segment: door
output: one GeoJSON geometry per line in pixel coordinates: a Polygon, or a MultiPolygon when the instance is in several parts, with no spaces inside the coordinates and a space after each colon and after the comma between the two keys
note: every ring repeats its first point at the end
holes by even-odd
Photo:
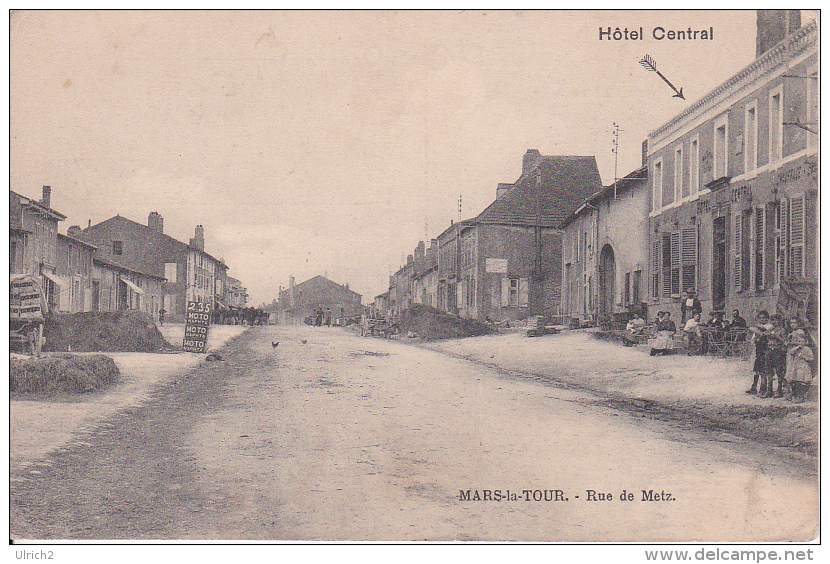
{"type": "Polygon", "coordinates": [[[719,217],[714,220],[713,225],[713,253],[712,286],[713,309],[718,310],[724,309],[725,305],[726,275],[726,259],[727,255],[726,232],[726,217],[719,217]]]}
{"type": "Polygon", "coordinates": [[[96,312],[99,311],[100,303],[100,281],[92,281],[92,303],[91,310],[96,312]]]}
{"type": "Polygon", "coordinates": [[[600,293],[598,306],[601,313],[612,314],[615,301],[615,285],[616,275],[615,258],[613,249],[608,243],[602,247],[600,256],[599,277],[600,286],[599,291],[600,293]]]}

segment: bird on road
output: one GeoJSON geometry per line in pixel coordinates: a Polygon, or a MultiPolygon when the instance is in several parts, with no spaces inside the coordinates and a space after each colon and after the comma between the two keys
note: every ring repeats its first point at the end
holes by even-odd
{"type": "Polygon", "coordinates": [[[305,344],[307,343],[307,339],[303,339],[301,342],[303,343],[301,344],[305,344]]]}
{"type": "Polygon", "coordinates": [[[272,348],[276,349],[279,345],[279,342],[272,342],[272,348]]]}

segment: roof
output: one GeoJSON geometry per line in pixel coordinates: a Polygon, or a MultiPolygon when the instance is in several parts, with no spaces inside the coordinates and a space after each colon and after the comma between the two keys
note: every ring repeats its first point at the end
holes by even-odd
{"type": "Polygon", "coordinates": [[[144,276],[161,280],[166,280],[165,277],[156,275],[149,273],[133,269],[121,264],[118,264],[110,260],[105,259],[95,256],[97,257],[93,257],[93,262],[96,262],[108,267],[114,268],[126,271],[143,276],[144,276]]]}
{"type": "Polygon", "coordinates": [[[340,291],[350,293],[362,298],[362,295],[345,286],[332,281],[321,275],[317,275],[309,279],[294,286],[295,291],[301,289],[305,286],[308,286],[316,284],[335,287],[340,291]]]}
{"type": "Polygon", "coordinates": [[[59,221],[65,220],[66,216],[34,199],[27,197],[10,190],[10,196],[16,196],[20,198],[20,204],[32,207],[43,213],[45,213],[50,216],[59,221]]]}
{"type": "Polygon", "coordinates": [[[632,172],[617,181],[616,186],[613,184],[607,186],[596,192],[584,200],[560,223],[559,228],[564,229],[583,212],[587,204],[595,205],[603,200],[616,193],[624,192],[638,185],[640,181],[644,187],[647,179],[647,173],[648,167],[644,166],[632,172]]]}
{"type": "Polygon", "coordinates": [[[522,175],[506,193],[492,203],[475,218],[475,223],[528,226],[557,227],[578,202],[602,187],[595,156],[545,156],[540,158],[530,172],[522,175]],[[544,170],[543,182],[540,187],[536,181],[536,172],[539,168],[544,170]]]}
{"type": "Polygon", "coordinates": [[[89,243],[65,234],[57,233],[58,238],[62,238],[74,243],[87,247],[91,249],[96,250],[98,247],[89,243]]]}
{"type": "MultiPolygon", "coordinates": [[[[85,229],[79,235],[82,237],[89,234],[91,230],[112,221],[121,221],[126,223],[135,229],[139,229],[143,232],[152,236],[182,250],[194,250],[202,253],[215,262],[221,265],[221,261],[208,253],[195,247],[178,240],[147,225],[140,223],[119,215],[117,215],[85,229]]],[[[155,266],[155,262],[150,263],[146,260],[137,265],[137,272],[147,271],[150,267],[155,266]]],[[[152,258],[148,254],[145,259],[152,258]]],[[[123,268],[131,268],[125,266],[123,268]]]]}

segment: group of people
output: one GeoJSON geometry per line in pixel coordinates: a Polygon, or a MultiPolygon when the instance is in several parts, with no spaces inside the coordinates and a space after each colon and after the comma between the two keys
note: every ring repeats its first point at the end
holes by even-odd
{"type": "Polygon", "coordinates": [[[328,306],[325,310],[319,305],[312,318],[312,325],[318,327],[325,325],[326,326],[332,326],[332,313],[330,308],[328,306]]]}
{"type": "Polygon", "coordinates": [[[765,398],[783,398],[797,402],[803,402],[812,384],[814,354],[803,322],[797,317],[789,319],[787,324],[781,315],[775,314],[771,316],[766,310],[761,310],[757,317],[757,324],[750,328],[755,348],[755,361],[753,365],[753,381],[751,387],[745,392],[765,398]],[[773,391],[776,379],[778,389],[773,391]]]}
{"type": "Polygon", "coordinates": [[[732,321],[726,320],[723,311],[714,311],[710,313],[710,318],[707,322],[701,323],[701,313],[694,313],[692,317],[686,321],[683,327],[683,338],[687,345],[687,350],[690,355],[696,353],[705,354],[708,348],[707,333],[704,333],[703,328],[714,329],[708,334],[717,339],[724,339],[730,332],[734,341],[744,341],[747,322],[740,314],[739,310],[735,309],[732,312],[732,321]]]}

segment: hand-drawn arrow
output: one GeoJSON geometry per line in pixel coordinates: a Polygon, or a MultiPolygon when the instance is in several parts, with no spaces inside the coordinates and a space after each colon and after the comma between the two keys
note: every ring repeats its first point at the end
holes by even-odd
{"type": "Polygon", "coordinates": [[[678,97],[681,99],[685,100],[682,90],[682,86],[679,91],[657,68],[656,62],[647,54],[638,62],[648,71],[653,71],[672,88],[675,93],[672,97],[678,97]]]}

